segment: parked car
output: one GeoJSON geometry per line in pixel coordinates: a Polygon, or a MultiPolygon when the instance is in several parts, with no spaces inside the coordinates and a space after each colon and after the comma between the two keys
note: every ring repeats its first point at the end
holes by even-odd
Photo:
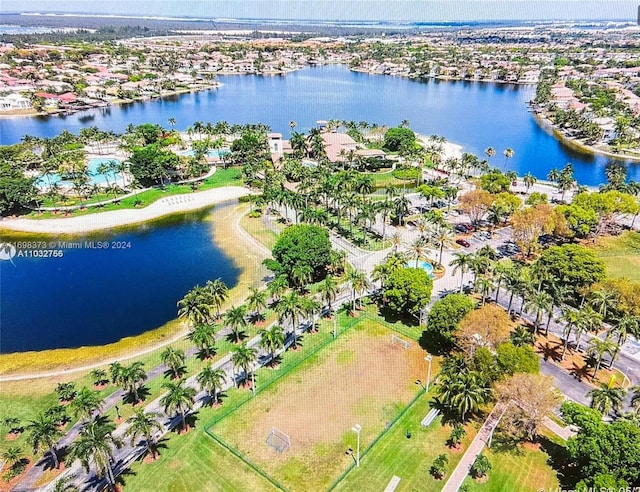
{"type": "Polygon", "coordinates": [[[455,231],[463,233],[467,233],[468,232],[466,228],[463,224],[456,224],[454,227],[455,231]]]}
{"type": "Polygon", "coordinates": [[[467,230],[465,231],[469,232],[473,231],[473,227],[469,224],[460,224],[467,230]]]}
{"type": "Polygon", "coordinates": [[[470,247],[470,243],[467,241],[463,239],[457,239],[455,242],[460,245],[466,248],[470,247]]]}

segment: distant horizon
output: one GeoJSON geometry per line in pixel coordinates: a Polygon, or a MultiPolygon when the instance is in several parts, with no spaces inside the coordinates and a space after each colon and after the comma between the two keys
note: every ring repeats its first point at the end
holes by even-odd
{"type": "Polygon", "coordinates": [[[172,1],[154,0],[113,0],[108,3],[83,0],[3,0],[2,13],[29,14],[38,13],[52,15],[138,17],[177,19],[206,19],[344,22],[497,22],[556,21],[560,22],[587,21],[605,21],[636,22],[639,3],[628,0],[612,0],[604,2],[600,0],[411,0],[179,0],[172,1]]]}

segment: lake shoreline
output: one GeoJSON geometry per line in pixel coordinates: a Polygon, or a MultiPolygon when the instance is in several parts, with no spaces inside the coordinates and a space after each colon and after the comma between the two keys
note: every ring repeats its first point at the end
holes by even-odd
{"type": "Polygon", "coordinates": [[[607,156],[617,160],[640,162],[640,156],[625,154],[619,154],[588,145],[578,139],[572,138],[567,136],[555,126],[553,122],[543,113],[534,113],[534,118],[539,125],[544,129],[549,131],[558,141],[574,149],[586,154],[607,156]]]}
{"type": "Polygon", "coordinates": [[[178,195],[171,195],[160,199],[141,209],[128,209],[103,212],[74,217],[65,217],[50,219],[5,218],[0,221],[0,231],[10,231],[42,234],[63,235],[83,234],[142,223],[170,215],[193,211],[242,197],[252,193],[249,189],[238,186],[227,186],[204,191],[178,195]]]}
{"type": "MultiPolygon", "coordinates": [[[[125,337],[115,342],[102,345],[0,354],[0,382],[55,377],[103,367],[115,361],[121,362],[131,360],[182,340],[189,331],[187,324],[175,317],[158,327],[130,337],[125,337]],[[52,360],[61,360],[65,360],[64,364],[51,364],[52,360]]],[[[248,294],[250,287],[259,287],[263,282],[267,271],[261,261],[268,256],[266,248],[251,237],[240,225],[240,220],[249,210],[248,205],[231,201],[223,206],[212,211],[210,222],[216,232],[213,236],[213,241],[241,271],[235,285],[230,288],[225,307],[242,303],[248,294]]]]}

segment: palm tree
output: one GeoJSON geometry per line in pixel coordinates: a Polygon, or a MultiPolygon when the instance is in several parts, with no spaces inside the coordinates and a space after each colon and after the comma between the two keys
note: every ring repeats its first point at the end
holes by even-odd
{"type": "Polygon", "coordinates": [[[505,157],[505,167],[508,160],[514,156],[514,150],[510,148],[508,148],[504,150],[503,154],[505,157]]]}
{"type": "Polygon", "coordinates": [[[47,447],[56,469],[59,467],[59,462],[56,447],[58,440],[62,437],[63,433],[58,427],[58,423],[50,416],[45,413],[37,414],[35,420],[30,420],[26,427],[29,434],[29,441],[32,446],[35,454],[43,447],[47,447]]]}
{"type": "MultiPolygon", "coordinates": [[[[244,376],[244,380],[247,381],[249,374],[249,369],[253,363],[257,360],[257,351],[255,348],[247,346],[246,342],[244,342],[240,345],[232,347],[231,361],[236,369],[241,369],[244,376]]],[[[237,378],[233,378],[237,381],[237,378]]]]}
{"type": "Polygon", "coordinates": [[[216,343],[215,332],[215,326],[208,324],[196,324],[186,337],[199,348],[198,356],[203,360],[214,356],[216,352],[215,341],[216,343]]]}
{"type": "Polygon", "coordinates": [[[534,333],[537,335],[541,320],[543,311],[550,311],[552,304],[552,298],[546,291],[539,291],[532,294],[529,299],[525,303],[525,311],[535,310],[536,315],[534,327],[534,333]]]}
{"type": "Polygon", "coordinates": [[[183,350],[168,346],[160,355],[163,364],[167,367],[167,373],[172,376],[173,379],[178,379],[186,372],[185,363],[185,354],[183,350]]]}
{"type": "Polygon", "coordinates": [[[76,396],[77,392],[76,392],[74,383],[70,382],[64,383],[58,383],[55,390],[58,395],[59,400],[62,402],[68,402],[72,400],[76,396]]]}
{"type": "Polygon", "coordinates": [[[605,354],[613,355],[618,348],[618,345],[614,341],[607,339],[603,340],[597,337],[591,339],[589,348],[587,351],[588,355],[593,356],[596,360],[596,365],[594,369],[594,373],[592,377],[595,381],[597,373],[600,368],[603,359],[605,354]]]}
{"type": "Polygon", "coordinates": [[[198,375],[197,380],[201,387],[207,391],[215,404],[218,404],[218,394],[222,389],[225,382],[226,382],[227,376],[226,372],[220,368],[214,369],[211,365],[207,365],[198,375]]]}
{"type": "Polygon", "coordinates": [[[591,306],[588,305],[578,310],[578,316],[575,328],[576,334],[576,348],[579,350],[582,334],[586,332],[595,332],[600,329],[602,322],[601,315],[594,310],[591,306]]]}
{"type": "Polygon", "coordinates": [[[153,434],[157,431],[163,430],[163,426],[159,421],[161,414],[156,412],[151,412],[145,413],[143,408],[139,408],[132,416],[127,419],[129,426],[125,432],[126,436],[131,438],[130,445],[134,446],[136,441],[140,438],[144,440],[147,452],[151,454],[152,458],[155,458],[155,441],[153,434]]]}
{"type": "Polygon", "coordinates": [[[123,367],[122,364],[116,361],[109,365],[109,375],[113,384],[121,384],[121,375],[123,367]]]}
{"type": "Polygon", "coordinates": [[[297,322],[303,313],[304,309],[304,298],[299,295],[295,292],[290,293],[281,297],[276,306],[276,313],[277,311],[281,323],[288,318],[290,319],[293,329],[293,335],[294,337],[293,344],[294,349],[297,344],[297,322]]]}
{"type": "Polygon", "coordinates": [[[13,466],[22,461],[25,457],[23,452],[21,448],[17,446],[11,446],[2,452],[1,456],[4,461],[3,467],[0,467],[0,472],[4,467],[6,464],[10,470],[13,466]]]}
{"type": "Polygon", "coordinates": [[[211,304],[212,298],[209,289],[197,285],[186,294],[177,304],[178,308],[178,316],[181,318],[187,318],[192,325],[204,324],[208,324],[211,318],[211,304]]]}
{"type": "Polygon", "coordinates": [[[91,390],[85,387],[79,390],[76,396],[69,406],[69,407],[76,418],[83,420],[89,420],[95,411],[99,411],[104,402],[97,391],[91,390]]]}
{"type": "Polygon", "coordinates": [[[481,405],[486,402],[490,394],[490,390],[481,382],[481,377],[477,372],[471,371],[462,371],[453,375],[445,374],[440,377],[439,388],[439,400],[446,406],[460,414],[461,422],[466,419],[467,414],[477,412],[481,405]]]}
{"type": "Polygon", "coordinates": [[[241,330],[247,327],[247,322],[245,318],[246,314],[246,305],[242,305],[237,307],[233,306],[227,311],[224,317],[224,324],[229,327],[231,331],[230,336],[237,344],[244,338],[244,331],[241,330]]]}
{"type": "Polygon", "coordinates": [[[525,326],[518,325],[510,335],[510,340],[513,345],[520,347],[527,345],[533,345],[535,342],[535,337],[525,326]]]}
{"type": "Polygon", "coordinates": [[[322,300],[327,303],[330,312],[332,308],[332,301],[336,298],[338,291],[338,287],[337,283],[332,275],[327,275],[323,281],[319,285],[319,291],[321,295],[322,300]]]}
{"type": "Polygon", "coordinates": [[[279,275],[272,280],[267,286],[267,290],[273,301],[274,300],[278,300],[283,293],[287,291],[288,285],[288,278],[284,275],[279,275]]]}
{"type": "Polygon", "coordinates": [[[591,397],[591,407],[599,411],[605,416],[610,414],[612,410],[618,414],[621,409],[627,392],[623,389],[614,387],[611,383],[607,384],[602,383],[598,388],[592,390],[587,393],[587,396],[591,397]]]}
{"type": "MultiPolygon", "coordinates": [[[[617,321],[615,329],[618,336],[617,340],[617,344],[619,348],[626,343],[629,335],[637,338],[640,334],[640,317],[627,314],[623,314],[617,321]]],[[[621,350],[617,350],[613,357],[613,361],[616,360],[621,350]]]]}
{"type": "Polygon", "coordinates": [[[580,320],[580,316],[579,312],[574,310],[567,307],[562,308],[562,316],[558,319],[566,324],[563,331],[564,342],[562,355],[560,359],[564,360],[565,354],[568,346],[569,338],[574,328],[579,324],[580,320]]]}
{"type": "Polygon", "coordinates": [[[220,309],[222,305],[228,297],[228,288],[221,278],[217,278],[216,280],[212,281],[207,281],[205,287],[208,291],[211,301],[216,310],[216,318],[220,319],[220,309]]]}
{"type": "Polygon", "coordinates": [[[96,416],[93,420],[88,423],[81,431],[78,437],[69,447],[68,458],[70,462],[79,460],[88,473],[91,465],[94,465],[99,476],[105,476],[107,481],[107,485],[110,490],[115,490],[115,478],[111,464],[113,460],[113,449],[122,447],[122,440],[114,436],[115,425],[104,416],[96,416]]]}
{"type": "Polygon", "coordinates": [[[353,269],[347,273],[346,278],[347,281],[350,282],[352,290],[352,310],[356,311],[355,310],[356,302],[356,298],[357,294],[361,294],[371,287],[370,285],[365,272],[359,270],[353,269]]]}
{"type": "Polygon", "coordinates": [[[185,385],[185,379],[180,379],[177,381],[165,381],[161,386],[168,391],[160,400],[160,404],[163,405],[165,413],[170,414],[175,414],[179,415],[181,419],[182,429],[186,430],[186,412],[193,408],[196,394],[196,389],[185,385]]]}
{"type": "Polygon", "coordinates": [[[442,262],[443,248],[452,246],[454,239],[454,235],[453,231],[449,225],[435,224],[435,225],[429,236],[430,236],[429,240],[439,249],[439,257],[438,262],[441,266],[442,262]]]}
{"type": "Polygon", "coordinates": [[[81,490],[77,486],[73,484],[73,480],[74,481],[76,477],[75,473],[70,475],[66,475],[61,477],[56,480],[53,487],[52,492],[78,492],[81,490]]]}
{"type": "Polygon", "coordinates": [[[487,154],[487,158],[490,162],[491,157],[493,157],[494,156],[496,152],[494,148],[492,147],[488,147],[485,151],[486,156],[487,154]]]}
{"type": "Polygon", "coordinates": [[[268,350],[272,361],[275,361],[275,352],[284,346],[285,338],[285,332],[282,326],[278,325],[274,325],[269,329],[265,329],[258,331],[261,338],[260,343],[260,347],[268,350]]]}
{"type": "Polygon", "coordinates": [[[454,253],[453,258],[449,265],[453,267],[453,275],[459,270],[461,274],[460,283],[460,287],[459,292],[462,292],[463,288],[463,284],[464,274],[470,269],[472,261],[472,255],[467,253],[454,253]]]}
{"type": "Polygon", "coordinates": [[[537,178],[532,174],[529,172],[524,175],[523,179],[523,183],[525,184],[526,189],[526,193],[528,193],[530,188],[537,182],[537,178]]]}
{"type": "Polygon", "coordinates": [[[589,300],[591,305],[596,309],[597,309],[603,320],[607,319],[608,310],[614,307],[618,298],[618,294],[615,290],[604,287],[602,287],[591,293],[589,300]]]}
{"type": "Polygon", "coordinates": [[[267,302],[267,295],[266,291],[257,289],[253,287],[249,288],[250,293],[246,300],[247,305],[249,309],[253,311],[252,315],[251,315],[253,319],[257,319],[262,309],[266,308],[267,302]]]}
{"type": "Polygon", "coordinates": [[[144,369],[144,364],[140,361],[136,361],[122,369],[121,378],[121,384],[126,393],[133,396],[133,403],[135,404],[140,400],[139,395],[139,390],[142,382],[143,382],[147,379],[147,375],[144,369]]]}
{"type": "Polygon", "coordinates": [[[424,240],[419,237],[410,245],[410,250],[415,259],[415,268],[418,268],[418,261],[426,254],[427,248],[424,240]]]}
{"type": "Polygon", "coordinates": [[[108,383],[107,371],[103,369],[95,369],[90,372],[90,376],[92,377],[94,384],[94,386],[100,386],[108,383]]]}

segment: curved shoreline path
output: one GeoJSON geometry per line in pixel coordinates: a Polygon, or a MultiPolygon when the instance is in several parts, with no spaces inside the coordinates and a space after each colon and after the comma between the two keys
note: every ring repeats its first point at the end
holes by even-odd
{"type": "Polygon", "coordinates": [[[127,209],[97,213],[74,217],[54,219],[27,219],[23,218],[7,219],[0,221],[0,230],[7,230],[25,232],[51,234],[80,234],[140,223],[176,213],[193,211],[229,200],[236,199],[251,193],[247,188],[236,186],[227,186],[199,192],[164,197],[141,209],[127,209]]]}

